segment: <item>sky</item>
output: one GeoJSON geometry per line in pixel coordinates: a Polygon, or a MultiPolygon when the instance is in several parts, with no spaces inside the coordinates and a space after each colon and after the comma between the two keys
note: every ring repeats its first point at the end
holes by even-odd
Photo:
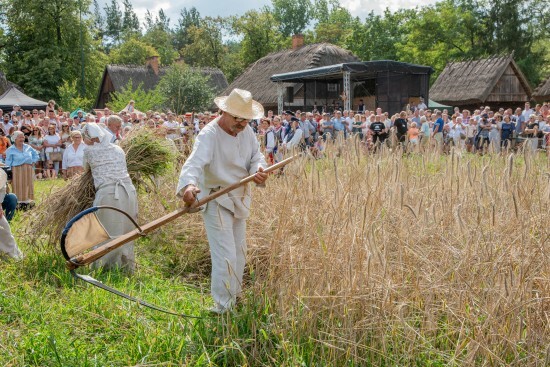
{"type": "MultiPolygon", "coordinates": [[[[171,20],[172,26],[179,17],[180,10],[184,8],[190,8],[194,6],[199,12],[201,16],[217,16],[242,15],[247,11],[253,9],[259,9],[266,5],[271,5],[271,0],[178,0],[174,1],[166,0],[130,0],[136,13],[143,23],[145,12],[149,9],[154,16],[162,8],[171,20]]],[[[435,3],[436,0],[340,0],[340,4],[351,12],[352,15],[358,16],[363,20],[371,10],[376,14],[381,14],[386,7],[393,11],[403,8],[409,9],[421,5],[429,5],[435,3]]],[[[100,4],[110,3],[110,0],[100,0],[100,4]]]]}

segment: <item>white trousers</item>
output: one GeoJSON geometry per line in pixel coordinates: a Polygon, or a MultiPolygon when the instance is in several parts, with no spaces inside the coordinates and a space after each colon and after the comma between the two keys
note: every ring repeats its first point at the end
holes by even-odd
{"type": "Polygon", "coordinates": [[[0,220],[0,253],[4,253],[12,258],[17,259],[21,259],[23,256],[16,243],[15,239],[12,234],[10,226],[4,214],[0,220]]]}
{"type": "Polygon", "coordinates": [[[229,309],[236,303],[236,296],[242,291],[242,282],[246,258],[247,245],[246,244],[246,219],[241,219],[235,218],[232,212],[219,205],[216,201],[207,204],[206,210],[202,213],[210,248],[212,265],[211,282],[211,290],[212,296],[217,306],[223,309],[229,309]]]}

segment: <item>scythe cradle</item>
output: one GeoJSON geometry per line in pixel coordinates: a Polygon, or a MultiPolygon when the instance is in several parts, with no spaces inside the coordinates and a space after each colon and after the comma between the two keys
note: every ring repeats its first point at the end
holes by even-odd
{"type": "MultiPolygon", "coordinates": [[[[112,288],[100,282],[89,276],[76,273],[77,268],[88,265],[110,252],[123,245],[147,234],[191,211],[241,186],[253,181],[255,175],[251,175],[231,185],[207,196],[189,206],[185,206],[151,222],[140,226],[126,213],[116,208],[103,206],[90,208],[78,214],[68,222],[62,233],[60,244],[62,253],[67,261],[67,266],[74,277],[115,294],[150,308],[173,315],[194,318],[198,317],[175,313],[146,302],[112,288]],[[102,209],[115,210],[127,216],[137,228],[127,233],[112,239],[95,216],[95,212],[102,209]],[[76,231],[85,231],[85,235],[74,236],[76,231]],[[76,241],[72,237],[77,237],[76,241]]],[[[264,170],[265,173],[271,173],[286,165],[304,153],[299,153],[271,166],[264,170]]]]}

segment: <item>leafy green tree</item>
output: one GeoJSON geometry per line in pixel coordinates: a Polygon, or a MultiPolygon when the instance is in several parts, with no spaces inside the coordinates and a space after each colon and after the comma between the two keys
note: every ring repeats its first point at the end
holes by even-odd
{"type": "Polygon", "coordinates": [[[64,108],[65,111],[73,111],[80,108],[86,111],[91,110],[93,105],[93,101],[88,98],[84,98],[80,97],[79,92],[79,88],[76,81],[69,82],[65,80],[62,85],[58,89],[59,97],[57,101],[58,105],[64,108]]]}
{"type": "Polygon", "coordinates": [[[111,94],[111,101],[106,104],[112,111],[120,111],[125,108],[130,100],[135,100],[135,108],[140,111],[144,111],[160,109],[164,103],[164,97],[160,92],[158,86],[154,89],[147,91],[143,90],[143,83],[140,83],[135,89],[131,79],[124,88],[119,92],[115,92],[111,94]]]}
{"type": "Polygon", "coordinates": [[[123,6],[124,8],[122,20],[122,26],[121,30],[125,37],[131,36],[135,36],[140,34],[140,27],[139,20],[136,13],[134,12],[133,7],[129,0],[123,0],[123,6]]]}
{"type": "Polygon", "coordinates": [[[410,18],[415,16],[415,10],[403,10],[393,13],[386,9],[382,15],[376,15],[372,12],[368,14],[363,24],[360,23],[358,19],[354,20],[351,32],[345,41],[345,46],[362,60],[398,60],[397,50],[396,45],[403,42],[403,36],[408,30],[406,27],[410,18]]]}
{"type": "Polygon", "coordinates": [[[174,46],[178,51],[191,43],[189,32],[190,27],[200,27],[201,21],[202,20],[199,11],[195,7],[191,7],[188,11],[184,6],[180,13],[180,17],[177,25],[174,32],[174,46]]]}
{"type": "Polygon", "coordinates": [[[90,0],[82,0],[83,17],[82,30],[82,44],[80,35],[79,2],[74,0],[37,0],[33,1],[19,0],[5,0],[3,4],[6,16],[3,26],[5,33],[5,46],[3,50],[2,67],[8,79],[21,86],[28,95],[45,100],[58,98],[58,87],[65,81],[80,80],[82,64],[80,49],[84,54],[86,97],[92,100],[96,94],[98,82],[105,65],[100,63],[106,60],[104,54],[98,50],[98,44],[94,42],[90,31],[93,27],[88,10],[91,4],[90,0]]]}
{"type": "Polygon", "coordinates": [[[119,64],[124,64],[143,65],[148,57],[159,55],[156,49],[146,43],[135,38],[130,38],[117,47],[111,50],[110,57],[112,63],[119,64]]]}
{"type": "Polygon", "coordinates": [[[254,10],[250,10],[240,17],[233,17],[230,21],[232,32],[238,37],[242,37],[240,53],[242,62],[245,67],[263,57],[269,53],[289,46],[289,41],[279,32],[279,24],[269,9],[265,8],[260,11],[254,10]]]}
{"type": "Polygon", "coordinates": [[[160,92],[165,100],[164,107],[178,114],[193,110],[198,111],[207,109],[211,106],[215,93],[212,87],[209,86],[209,78],[202,75],[200,71],[189,67],[183,64],[174,64],[161,79],[158,86],[160,92]]]}
{"type": "Polygon", "coordinates": [[[222,31],[224,24],[223,19],[218,17],[217,18],[205,17],[199,27],[192,26],[187,29],[190,43],[185,46],[180,52],[184,60],[188,65],[197,66],[221,67],[226,48],[223,43],[222,36],[222,31]]]}
{"type": "Polygon", "coordinates": [[[102,40],[105,32],[105,19],[101,9],[99,5],[98,0],[93,0],[93,4],[94,10],[92,14],[92,20],[93,34],[94,40],[102,40]]]}
{"type": "Polygon", "coordinates": [[[106,4],[104,8],[105,14],[105,30],[104,34],[106,38],[106,46],[108,49],[119,44],[122,38],[123,24],[122,22],[123,18],[122,11],[121,11],[117,0],[111,0],[110,5],[106,4]]]}
{"type": "Polygon", "coordinates": [[[310,0],[272,0],[273,12],[274,19],[279,23],[279,29],[283,36],[288,37],[302,32],[309,25],[312,6],[310,0]]]}
{"type": "Polygon", "coordinates": [[[326,10],[328,14],[324,10],[317,9],[317,13],[321,18],[314,28],[315,36],[315,42],[326,42],[335,44],[340,46],[344,46],[346,38],[351,34],[353,28],[356,23],[350,12],[345,8],[340,5],[338,1],[330,1],[330,9],[326,10]]]}

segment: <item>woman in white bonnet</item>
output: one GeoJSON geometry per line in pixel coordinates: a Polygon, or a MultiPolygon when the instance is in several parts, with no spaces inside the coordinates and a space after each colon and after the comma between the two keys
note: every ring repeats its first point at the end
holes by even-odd
{"type": "MultiPolygon", "coordinates": [[[[84,151],[83,165],[85,171],[91,170],[96,191],[93,206],[99,206],[104,205],[116,207],[126,212],[136,220],[138,211],[136,190],[129,176],[127,169],[125,153],[119,146],[110,143],[112,136],[107,130],[94,123],[87,123],[82,130],[83,141],[88,146],[84,151]]],[[[119,267],[131,273],[135,270],[134,242],[130,242],[107,254],[95,262],[93,266],[108,268],[119,267]]],[[[113,237],[119,236],[136,229],[130,220],[116,211],[106,209],[98,211],[98,218],[109,234],[113,237]]],[[[116,115],[109,118],[118,118],[116,115]]]]}

